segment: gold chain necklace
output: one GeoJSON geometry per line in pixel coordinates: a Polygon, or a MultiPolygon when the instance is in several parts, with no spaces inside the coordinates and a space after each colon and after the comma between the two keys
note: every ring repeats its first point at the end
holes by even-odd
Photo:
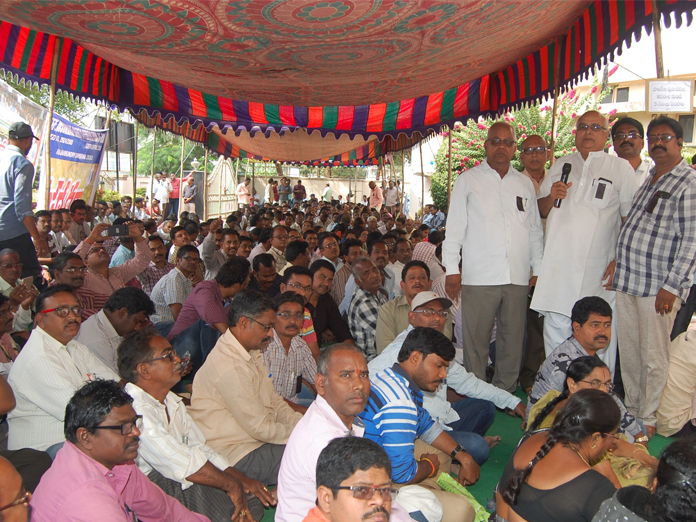
{"type": "Polygon", "coordinates": [[[590,464],[581,454],[576,448],[568,444],[564,444],[564,446],[570,449],[576,453],[588,467],[592,467],[590,464]]]}

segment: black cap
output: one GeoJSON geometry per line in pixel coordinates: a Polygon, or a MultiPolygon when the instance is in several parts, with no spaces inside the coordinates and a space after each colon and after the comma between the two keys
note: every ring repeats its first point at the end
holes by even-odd
{"type": "Polygon", "coordinates": [[[10,125],[8,133],[10,139],[22,139],[31,137],[32,138],[38,139],[33,133],[31,126],[23,122],[16,122],[10,125]]]}

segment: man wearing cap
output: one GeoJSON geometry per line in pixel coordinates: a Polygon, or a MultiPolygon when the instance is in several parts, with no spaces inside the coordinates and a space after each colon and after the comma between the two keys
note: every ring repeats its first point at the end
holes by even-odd
{"type": "MultiPolygon", "coordinates": [[[[453,360],[448,367],[446,383],[441,384],[434,392],[423,391],[423,407],[472,457],[480,466],[488,459],[489,449],[499,443],[500,437],[483,437],[495,418],[495,406],[524,419],[526,412],[525,404],[517,397],[476,377],[457,362],[453,360]],[[452,403],[448,401],[448,387],[466,397],[452,403]]],[[[419,327],[430,328],[443,332],[449,319],[449,312],[452,302],[430,291],[422,291],[413,298],[408,315],[408,325],[379,355],[368,364],[370,375],[374,375],[387,368],[391,368],[397,363],[398,356],[405,339],[412,330],[419,327]]]]}
{"type": "Polygon", "coordinates": [[[34,177],[34,167],[26,157],[32,147],[35,137],[31,127],[23,122],[17,122],[10,125],[8,133],[9,144],[0,154],[0,171],[4,180],[0,185],[0,249],[11,248],[17,252],[23,264],[21,277],[41,275],[41,268],[37,257],[50,257],[48,244],[40,235],[37,229],[32,208],[32,188],[34,177]]]}
{"type": "Polygon", "coordinates": [[[642,124],[638,121],[629,117],[624,117],[616,121],[611,130],[613,146],[616,153],[619,157],[628,161],[635,171],[637,178],[637,185],[640,186],[648,176],[649,172],[654,163],[649,159],[642,160],[641,155],[644,145],[644,129],[642,124]]]}

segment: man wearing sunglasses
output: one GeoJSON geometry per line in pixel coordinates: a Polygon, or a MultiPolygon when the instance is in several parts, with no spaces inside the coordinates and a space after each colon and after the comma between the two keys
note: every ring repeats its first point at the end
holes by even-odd
{"type": "Polygon", "coordinates": [[[653,164],[652,160],[648,159],[643,160],[641,155],[644,145],[644,126],[638,121],[629,117],[624,117],[616,121],[612,127],[611,134],[614,150],[619,157],[629,162],[635,171],[637,178],[637,183],[639,187],[646,179],[653,164]]]}
{"type": "Polygon", "coordinates": [[[15,361],[8,381],[14,390],[18,406],[8,415],[9,431],[8,448],[12,450],[27,447],[46,451],[53,456],[64,442],[63,425],[66,405],[75,391],[86,382],[97,378],[119,380],[118,376],[95,356],[85,345],[75,340],[81,324],[81,309],[69,286],[57,285],[40,294],[36,300],[36,324],[26,344],[15,361]]]}
{"type": "Polygon", "coordinates": [[[67,441],[56,457],[52,466],[44,475],[32,498],[33,518],[37,521],[67,522],[77,520],[86,521],[195,522],[210,521],[207,517],[190,511],[175,499],[166,494],[140,471],[134,461],[138,455],[143,418],[136,413],[132,405],[133,399],[114,381],[98,380],[84,385],[73,394],[65,409],[64,435],[67,441]]]}
{"type": "Polygon", "coordinates": [[[229,463],[246,476],[268,485],[277,483],[278,470],[287,439],[302,415],[292,410],[275,389],[262,355],[272,338],[272,330],[276,322],[277,306],[269,297],[253,290],[243,290],[231,303],[228,318],[229,329],[222,335],[194,379],[189,412],[207,440],[208,445],[227,459],[229,463]]]}
{"type": "MultiPolygon", "coordinates": [[[[511,393],[516,389],[522,359],[528,289],[532,286],[541,264],[543,248],[543,231],[536,202],[537,196],[534,186],[530,179],[512,167],[511,161],[516,151],[516,136],[513,127],[505,122],[497,122],[490,126],[484,146],[486,154],[486,160],[457,179],[452,194],[452,200],[457,202],[450,210],[445,239],[442,246],[442,259],[446,269],[446,291],[451,300],[460,298],[463,323],[464,361],[466,367],[480,379],[485,379],[491,333],[496,320],[499,334],[496,341],[495,373],[492,381],[494,385],[511,393]]],[[[438,277],[431,268],[431,277],[438,277]]]]}
{"type": "MultiPolygon", "coordinates": [[[[606,117],[596,111],[588,111],[576,121],[575,145],[578,151],[556,161],[543,182],[538,195],[539,212],[542,218],[547,218],[543,258],[530,308],[544,314],[544,343],[546,356],[573,334],[571,313],[574,303],[585,296],[600,296],[614,308],[615,294],[611,288],[616,263],[615,258],[618,234],[622,221],[627,215],[637,188],[637,178],[633,169],[627,161],[604,152],[609,136],[609,127],[606,117]],[[561,179],[564,169],[570,172],[565,184],[561,179]]],[[[614,330],[609,347],[599,355],[613,374],[616,360],[616,334],[614,330]]]]}
{"type": "Polygon", "coordinates": [[[332,440],[319,455],[316,468],[317,499],[316,506],[309,511],[303,522],[388,522],[392,511],[392,504],[397,492],[391,482],[391,463],[388,456],[379,445],[369,440],[358,437],[345,437],[332,440]]]}

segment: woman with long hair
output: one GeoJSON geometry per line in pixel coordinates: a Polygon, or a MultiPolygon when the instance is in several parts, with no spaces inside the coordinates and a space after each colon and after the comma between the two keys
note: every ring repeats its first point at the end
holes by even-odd
{"type": "Polygon", "coordinates": [[[674,442],[664,450],[659,462],[656,475],[650,489],[639,486],[631,486],[618,490],[612,498],[604,502],[592,522],[696,522],[696,442],[693,437],[685,437],[674,442]]]}
{"type": "Polygon", "coordinates": [[[621,417],[619,407],[609,395],[598,390],[586,389],[572,395],[562,410],[558,413],[551,429],[532,434],[521,443],[510,458],[496,491],[497,520],[513,522],[586,522],[591,520],[603,501],[613,496],[617,485],[609,479],[614,475],[607,461],[600,462],[608,450],[614,447],[615,436],[621,417]]]}
{"type": "MultiPolygon", "coordinates": [[[[610,373],[605,363],[596,357],[586,356],[574,360],[568,368],[563,393],[552,389],[540,399],[529,412],[529,431],[533,432],[539,429],[550,427],[558,412],[563,408],[569,397],[580,390],[592,388],[611,393],[613,386],[610,373]]],[[[639,443],[630,444],[620,427],[618,431],[619,435],[614,449],[606,455],[618,480],[622,487],[633,485],[647,486],[652,479],[658,461],[650,455],[646,447],[639,443]]],[[[615,401],[621,400],[612,395],[615,401]]]]}

